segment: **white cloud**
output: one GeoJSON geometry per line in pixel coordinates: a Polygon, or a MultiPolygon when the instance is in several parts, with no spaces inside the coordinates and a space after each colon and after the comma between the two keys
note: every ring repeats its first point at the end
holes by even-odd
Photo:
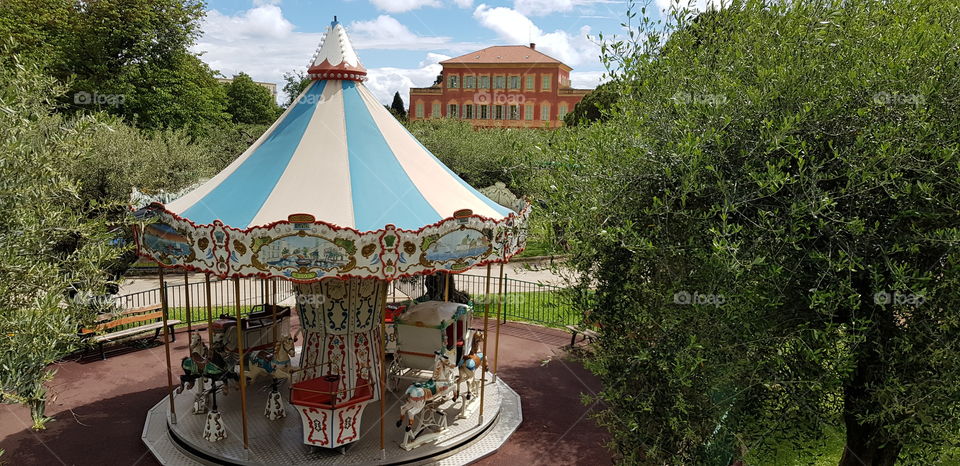
{"type": "Polygon", "coordinates": [[[451,57],[434,53],[427,53],[425,60],[421,62],[417,68],[397,68],[391,67],[375,68],[368,70],[368,80],[365,84],[382,104],[391,104],[395,92],[399,92],[404,101],[405,105],[409,107],[409,88],[414,87],[426,87],[431,85],[442,70],[442,66],[438,63],[451,57]]]}
{"type": "Polygon", "coordinates": [[[439,0],[370,0],[372,4],[380,10],[391,13],[401,13],[425,7],[438,7],[442,5],[439,0]]]}
{"type": "Polygon", "coordinates": [[[574,0],[514,0],[514,9],[522,14],[531,16],[542,15],[546,15],[558,12],[566,12],[573,9],[574,0]]]}
{"type": "Polygon", "coordinates": [[[562,30],[557,30],[547,33],[540,29],[525,15],[513,9],[505,7],[490,7],[481,3],[474,12],[474,17],[484,26],[496,32],[499,37],[512,44],[525,44],[529,41],[535,42],[539,50],[573,67],[585,64],[599,64],[599,46],[587,37],[591,31],[590,26],[583,26],[575,35],[562,30]]]}
{"type": "Polygon", "coordinates": [[[591,89],[597,87],[602,82],[603,72],[601,71],[572,71],[570,74],[571,84],[573,88],[584,89],[591,89]]]}
{"type": "MultiPolygon", "coordinates": [[[[593,5],[604,5],[615,4],[622,5],[627,3],[623,0],[514,0],[514,5],[513,9],[527,16],[543,16],[555,13],[571,12],[576,7],[586,7],[588,8],[579,10],[581,19],[585,16],[581,13],[594,11],[593,5]]],[[[627,8],[624,6],[623,11],[627,8]]],[[[622,13],[618,11],[617,14],[622,13]]]]}
{"type": "MultiPolygon", "coordinates": [[[[444,4],[439,0],[370,0],[371,3],[381,11],[392,13],[402,13],[426,7],[440,7],[444,4]]],[[[473,0],[452,0],[452,3],[461,8],[471,8],[473,4],[473,0]]]]}
{"type": "Polygon", "coordinates": [[[373,20],[367,21],[353,21],[347,28],[352,43],[356,49],[392,49],[415,50],[431,50],[444,47],[451,42],[450,37],[426,37],[418,36],[394,18],[387,15],[382,15],[373,20]]]}

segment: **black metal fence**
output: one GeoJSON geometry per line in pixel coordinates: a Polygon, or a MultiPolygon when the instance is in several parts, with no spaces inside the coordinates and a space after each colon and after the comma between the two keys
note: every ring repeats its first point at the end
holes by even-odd
{"type": "MultiPolygon", "coordinates": [[[[206,322],[206,283],[201,277],[186,284],[182,283],[182,276],[175,276],[180,283],[166,283],[169,314],[169,318],[181,320],[185,326],[188,321],[188,307],[190,311],[190,320],[194,323],[206,322]]],[[[242,314],[246,314],[254,306],[260,304],[273,304],[275,292],[277,304],[293,296],[293,283],[285,280],[240,279],[240,306],[242,314]]],[[[222,314],[234,314],[236,305],[234,280],[222,280],[213,278],[211,282],[210,302],[213,319],[222,314]]],[[[161,305],[161,288],[157,288],[125,294],[118,297],[116,303],[123,311],[161,305]]]]}
{"type": "MultiPolygon", "coordinates": [[[[505,274],[502,286],[497,275],[491,276],[489,293],[486,288],[486,276],[474,274],[454,274],[453,279],[457,290],[467,293],[478,316],[488,311],[492,317],[499,315],[500,319],[532,322],[555,327],[580,323],[583,314],[575,305],[569,290],[561,287],[514,279],[505,274]]],[[[179,282],[168,282],[166,286],[170,318],[181,320],[185,326],[188,320],[187,311],[189,303],[191,318],[194,323],[206,322],[206,289],[202,276],[184,285],[182,275],[173,275],[179,282]]],[[[275,286],[276,302],[280,303],[294,296],[293,283],[285,280],[240,279],[240,301],[241,313],[245,314],[256,304],[273,304],[275,286]]],[[[235,281],[212,279],[210,301],[214,318],[224,313],[235,314],[235,281]]],[[[421,276],[394,281],[389,293],[392,301],[401,301],[418,298],[426,293],[425,279],[421,276]]],[[[117,298],[118,307],[125,310],[161,305],[160,287],[122,295],[117,298]]]]}

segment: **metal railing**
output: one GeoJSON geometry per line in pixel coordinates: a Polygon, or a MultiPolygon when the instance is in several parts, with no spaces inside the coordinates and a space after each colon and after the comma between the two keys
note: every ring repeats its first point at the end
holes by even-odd
{"type": "MultiPolygon", "coordinates": [[[[166,284],[169,314],[169,318],[181,320],[184,326],[188,321],[188,303],[190,311],[190,319],[193,324],[206,324],[206,289],[204,279],[200,277],[186,285],[182,283],[166,284]]],[[[276,285],[276,302],[279,303],[293,296],[293,283],[285,280],[240,279],[240,302],[241,314],[247,314],[253,306],[260,304],[273,304],[273,292],[276,285]]],[[[222,314],[234,315],[236,302],[235,297],[235,284],[233,280],[222,280],[214,278],[211,282],[211,312],[213,320],[222,314]]],[[[128,310],[161,305],[161,288],[152,289],[122,295],[117,298],[116,303],[121,310],[128,310]]]]}
{"type": "MultiPolygon", "coordinates": [[[[557,327],[579,324],[583,314],[576,306],[568,289],[556,286],[514,279],[505,274],[502,295],[497,274],[491,277],[489,295],[486,291],[486,275],[466,274],[454,274],[455,289],[468,293],[477,315],[482,315],[488,309],[492,317],[498,315],[503,320],[517,320],[557,327]]],[[[187,314],[188,294],[191,318],[194,324],[204,324],[206,317],[206,295],[203,277],[193,280],[186,286],[181,283],[166,283],[169,318],[181,320],[183,326],[188,322],[187,314]]],[[[293,283],[286,280],[241,279],[240,305],[242,314],[246,314],[255,304],[273,304],[273,286],[276,285],[276,302],[280,303],[294,295],[293,283]]],[[[212,279],[211,284],[211,302],[213,318],[225,313],[235,314],[235,285],[233,280],[212,279]]],[[[161,304],[160,287],[153,289],[121,295],[116,300],[119,309],[128,310],[161,304]]],[[[416,299],[426,293],[423,277],[395,281],[390,293],[393,300],[416,299]]]]}

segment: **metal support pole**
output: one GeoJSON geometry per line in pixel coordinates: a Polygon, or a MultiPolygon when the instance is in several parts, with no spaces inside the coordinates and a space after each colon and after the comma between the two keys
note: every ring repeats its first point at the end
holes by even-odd
{"type": "Polygon", "coordinates": [[[245,368],[244,339],[241,317],[240,294],[240,277],[234,277],[235,289],[235,307],[236,319],[237,341],[237,349],[239,357],[239,376],[241,403],[242,431],[243,435],[243,443],[245,451],[249,449],[248,437],[247,414],[246,384],[245,377],[245,368]]]}
{"type": "MultiPolygon", "coordinates": [[[[272,285],[272,331],[273,341],[277,342],[279,338],[277,324],[277,312],[276,289],[276,278],[269,278],[270,282],[266,285],[268,288],[271,283],[272,285]]],[[[266,297],[265,300],[266,303],[266,297]]]]}
{"type": "Polygon", "coordinates": [[[177,424],[174,396],[174,389],[171,365],[170,344],[170,339],[168,321],[168,316],[169,312],[168,307],[166,286],[163,273],[163,266],[158,266],[159,272],[160,292],[162,313],[164,341],[168,387],[168,393],[170,413],[170,420],[171,424],[177,424]]]}
{"type": "Polygon", "coordinates": [[[499,295],[496,324],[496,335],[493,365],[493,380],[496,381],[498,376],[499,346],[500,338],[500,331],[501,325],[500,316],[504,308],[505,295],[504,292],[504,263],[501,261],[499,269],[499,295]]]}
{"type": "Polygon", "coordinates": [[[443,297],[443,301],[448,303],[449,299],[449,281],[450,277],[449,274],[445,273],[446,272],[441,272],[444,278],[443,297]]]}
{"type": "MultiPolygon", "coordinates": [[[[212,310],[211,284],[210,279],[210,273],[205,273],[205,287],[206,309],[207,332],[208,340],[207,339],[208,354],[204,355],[208,360],[212,360],[214,351],[213,346],[212,310]]],[[[203,380],[203,385],[205,388],[205,380],[203,380]]]]}
{"type": "Polygon", "coordinates": [[[385,419],[386,380],[386,314],[385,310],[387,299],[387,286],[391,286],[391,282],[387,282],[383,289],[383,298],[380,303],[381,322],[380,343],[381,354],[380,375],[380,437],[381,459],[385,459],[385,419]]]}
{"type": "MultiPolygon", "coordinates": [[[[488,329],[489,325],[490,297],[491,266],[488,262],[486,269],[485,300],[483,337],[483,351],[484,355],[490,354],[487,351],[488,329]]],[[[481,362],[481,400],[479,415],[479,422],[481,425],[483,421],[485,397],[486,375],[486,364],[481,362]]]]}
{"type": "Polygon", "coordinates": [[[188,272],[184,270],[183,278],[184,276],[184,295],[186,311],[187,326],[188,336],[188,342],[190,342],[192,337],[192,316],[190,296],[189,282],[188,277],[188,272]]]}

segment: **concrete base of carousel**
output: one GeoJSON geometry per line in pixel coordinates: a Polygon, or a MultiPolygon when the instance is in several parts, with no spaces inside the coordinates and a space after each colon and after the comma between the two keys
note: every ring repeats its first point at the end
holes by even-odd
{"type": "Polygon", "coordinates": [[[142,439],[160,463],[171,465],[222,464],[290,464],[465,464],[495,453],[522,421],[520,397],[501,379],[487,381],[483,420],[479,415],[479,392],[465,419],[458,419],[459,402],[454,406],[449,401],[440,407],[446,411],[448,426],[436,439],[410,451],[400,447],[405,432],[394,424],[399,418],[400,404],[396,395],[388,392],[385,419],[385,459],[381,455],[379,429],[379,401],[369,404],[363,414],[361,439],[343,448],[329,449],[304,444],[301,421],[295,407],[289,404],[289,389],[282,387],[286,417],[271,421],[263,414],[269,395],[269,384],[264,380],[247,388],[249,450],[243,449],[239,391],[232,390],[228,396],[218,394],[217,400],[226,432],[226,439],[212,443],[202,437],[207,416],[191,414],[195,391],[186,391],[174,397],[178,422],[170,423],[168,398],[164,397],[148,412],[142,439]]]}

